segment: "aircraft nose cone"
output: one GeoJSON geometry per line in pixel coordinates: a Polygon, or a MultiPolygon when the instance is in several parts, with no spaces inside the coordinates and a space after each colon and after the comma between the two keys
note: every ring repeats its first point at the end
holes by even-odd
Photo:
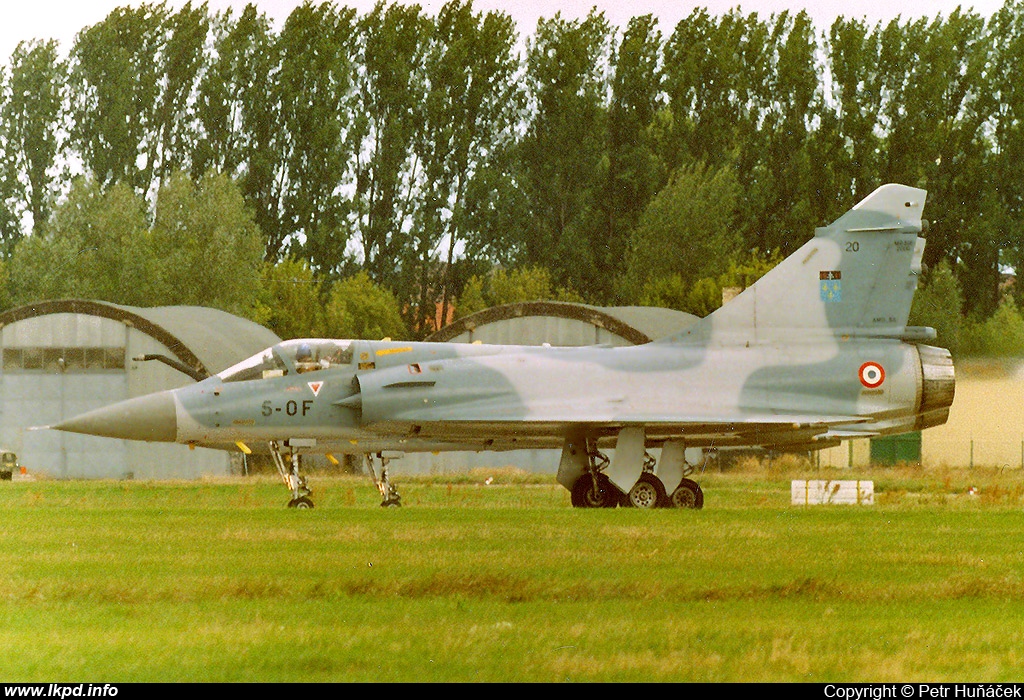
{"type": "Polygon", "coordinates": [[[175,442],[177,434],[175,401],[170,390],[130,399],[109,406],[94,410],[54,425],[53,429],[90,435],[123,439],[166,442],[175,442]]]}

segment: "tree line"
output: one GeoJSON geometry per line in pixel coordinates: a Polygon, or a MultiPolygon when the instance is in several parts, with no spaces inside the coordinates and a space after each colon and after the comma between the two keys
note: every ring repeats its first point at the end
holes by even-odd
{"type": "Polygon", "coordinates": [[[423,337],[442,319],[531,294],[605,305],[660,304],[704,315],[720,303],[722,286],[748,283],[882,183],[900,181],[929,191],[925,287],[940,277],[915,319],[950,311],[980,327],[996,313],[1016,312],[1002,284],[1002,272],[1024,263],[1024,44],[1024,1],[1009,0],[989,19],[970,11],[874,25],[849,17],[815,28],[806,12],[712,14],[699,8],[671,28],[647,14],[616,28],[596,9],[582,19],[544,18],[524,37],[506,13],[475,11],[470,0],[452,0],[431,17],[418,6],[381,3],[365,14],[331,3],[303,3],[277,29],[255,5],[219,12],[190,3],[176,11],[162,3],[119,8],[79,33],[65,54],[55,41],[33,39],[20,43],[0,73],[0,304],[16,304],[54,296],[89,296],[127,304],[206,303],[267,323],[282,335],[340,334],[344,331],[423,337]]]}

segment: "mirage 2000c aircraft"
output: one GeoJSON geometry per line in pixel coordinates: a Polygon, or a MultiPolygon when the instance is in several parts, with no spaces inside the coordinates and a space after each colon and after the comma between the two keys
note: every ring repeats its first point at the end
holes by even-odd
{"type": "Polygon", "coordinates": [[[906,326],[923,254],[922,214],[926,191],[892,183],[879,188],[726,305],[675,336],[635,347],[548,347],[322,339],[286,341],[194,385],[127,400],[56,424],[54,429],[122,439],[177,442],[233,450],[270,450],[292,495],[291,507],[313,507],[298,459],[302,453],[363,454],[387,505],[398,505],[398,495],[387,476],[387,460],[404,452],[562,448],[557,477],[577,507],[653,506],[702,507],[704,496],[685,457],[690,448],[758,446],[774,450],[812,450],[838,445],[842,440],[919,430],[945,423],[954,394],[954,367],[948,351],[921,343],[936,337],[933,329],[906,326]],[[611,459],[601,450],[615,448],[611,459]],[[648,450],[661,448],[656,460],[648,450]]]}

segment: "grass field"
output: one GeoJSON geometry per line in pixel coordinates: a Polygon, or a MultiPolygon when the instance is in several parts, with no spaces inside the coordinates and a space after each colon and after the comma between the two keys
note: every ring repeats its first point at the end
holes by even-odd
{"type": "Polygon", "coordinates": [[[284,486],[267,478],[181,483],[35,481],[0,483],[0,682],[279,681],[845,681],[1020,681],[1024,661],[1024,477],[1019,470],[889,470],[800,474],[776,468],[705,476],[705,510],[576,510],[552,477],[500,472],[397,479],[405,507],[382,510],[376,490],[364,479],[313,475],[315,510],[287,510],[284,486]],[[874,506],[790,506],[790,478],[873,478],[877,495],[874,506]]]}

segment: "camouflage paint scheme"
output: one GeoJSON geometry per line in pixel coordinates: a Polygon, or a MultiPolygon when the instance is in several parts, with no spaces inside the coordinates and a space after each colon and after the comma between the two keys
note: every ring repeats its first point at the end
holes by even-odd
{"type": "MultiPolygon", "coordinates": [[[[557,480],[572,492],[574,505],[700,506],[704,500],[698,484],[687,478],[686,448],[761,446],[771,449],[808,450],[834,446],[841,440],[918,430],[946,422],[956,383],[949,351],[921,344],[935,336],[931,329],[906,327],[923,253],[922,217],[926,191],[891,183],[878,189],[722,308],[677,335],[640,346],[563,348],[351,340],[291,340],[192,386],[130,400],[57,424],[54,429],[120,438],[177,442],[235,450],[270,446],[274,451],[379,454],[390,452],[563,448],[557,480]],[[599,449],[615,446],[615,457],[609,461],[599,449]],[[659,460],[649,456],[648,448],[662,448],[659,460]]],[[[284,468],[285,483],[299,492],[284,468]]]]}

